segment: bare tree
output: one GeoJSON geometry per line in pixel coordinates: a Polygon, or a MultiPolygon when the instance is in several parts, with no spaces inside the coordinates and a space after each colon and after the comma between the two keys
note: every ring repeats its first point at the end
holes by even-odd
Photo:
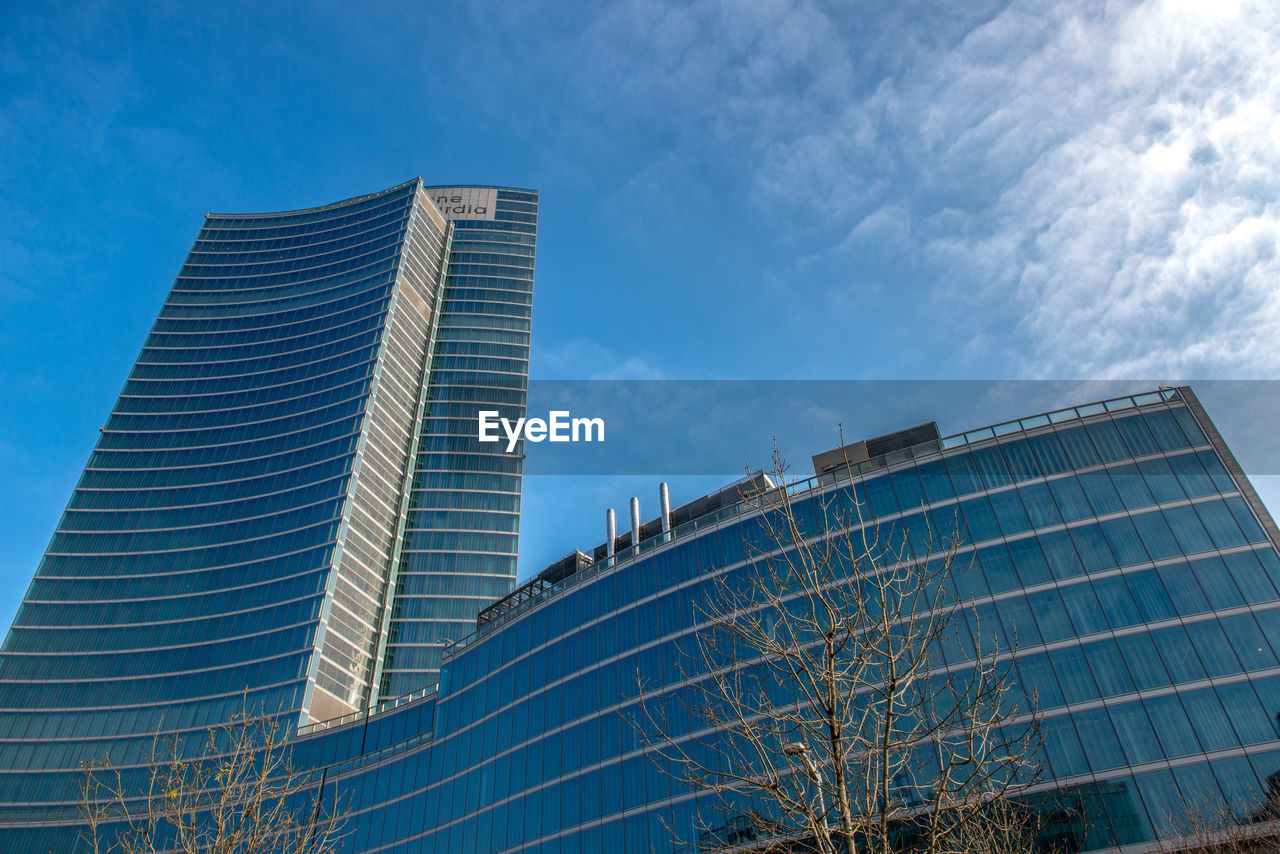
{"type": "MultiPolygon", "coordinates": [[[[746,570],[719,576],[698,615],[702,624],[680,667],[685,685],[677,691],[643,693],[639,728],[668,774],[712,800],[718,819],[701,818],[697,840],[679,840],[703,850],[853,852],[1000,852],[1033,850],[1036,812],[1011,797],[1040,776],[1038,712],[1013,686],[1010,658],[1017,640],[999,641],[997,627],[980,625],[975,609],[958,604],[952,581],[960,571],[956,537],[949,531],[886,532],[892,528],[868,524],[852,490],[829,491],[826,498],[796,503],[784,484],[748,500],[761,512],[753,530],[745,534],[746,570]]],[[[775,450],[776,483],[784,483],[785,465],[775,450]]]]}
{"type": "Polygon", "coordinates": [[[324,791],[322,776],[294,769],[286,734],[277,718],[244,712],[205,732],[196,757],[188,758],[186,744],[176,736],[157,736],[138,786],[126,781],[139,779],[103,761],[84,763],[79,808],[84,825],[80,836],[92,854],[149,854],[166,851],[193,854],[334,854],[346,823],[331,794],[324,791]]]}

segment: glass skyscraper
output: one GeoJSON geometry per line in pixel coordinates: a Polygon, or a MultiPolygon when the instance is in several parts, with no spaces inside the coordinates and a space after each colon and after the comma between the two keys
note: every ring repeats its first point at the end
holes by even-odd
{"type": "MultiPolygon", "coordinates": [[[[0,655],[0,852],[76,850],[78,762],[105,757],[134,775],[155,731],[201,731],[249,703],[286,715],[293,758],[349,816],[344,851],[569,854],[677,851],[672,834],[706,849],[753,834],[741,815],[683,782],[633,727],[641,699],[674,710],[694,673],[683,651],[707,628],[707,602],[751,574],[761,546],[758,506],[728,490],[675,509],[669,521],[561,561],[513,591],[521,458],[475,442],[478,408],[518,418],[524,406],[537,194],[500,188],[424,188],[417,182],[312,211],[208,218],[104,430],[0,655]]],[[[1173,836],[1188,807],[1249,822],[1280,810],[1280,534],[1194,393],[1185,386],[1081,405],[944,437],[917,428],[867,443],[863,454],[786,488],[801,515],[827,501],[858,502],[861,528],[933,556],[927,531],[955,530],[959,537],[956,594],[985,625],[1017,638],[1013,690],[1042,711],[1041,779],[1019,794],[1029,805],[1054,805],[1046,836],[1077,850],[1104,851],[1173,836]]],[[[667,733],[713,764],[722,735],[675,713],[667,733]]]]}
{"type": "Polygon", "coordinates": [[[155,731],[201,731],[245,705],[282,714],[290,728],[368,709],[389,692],[403,695],[435,684],[442,644],[469,632],[480,607],[514,587],[520,463],[479,451],[471,411],[478,403],[522,416],[526,389],[537,201],[535,192],[491,187],[426,188],[416,179],[382,192],[310,210],[254,215],[208,215],[108,419],[0,652],[0,802],[8,806],[73,800],[79,761],[109,756],[116,765],[131,765],[149,748],[155,731]]]}

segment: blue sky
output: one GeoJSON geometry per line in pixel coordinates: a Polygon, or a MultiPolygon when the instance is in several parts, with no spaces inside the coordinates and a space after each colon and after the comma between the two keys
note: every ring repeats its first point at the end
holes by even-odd
{"type": "MultiPolygon", "coordinates": [[[[1021,378],[1131,379],[1274,378],[1280,373],[1280,8],[1273,2],[789,2],[480,2],[457,4],[3,4],[0,29],[0,377],[7,404],[0,412],[0,615],[8,623],[92,445],[206,211],[290,210],[366,193],[420,175],[430,183],[488,183],[535,187],[543,192],[531,371],[534,379],[902,379],[1021,378]]],[[[657,477],[529,478],[521,571],[601,539],[603,507],[654,494],[657,477]]],[[[723,477],[676,480],[676,502],[700,495],[723,477]]]]}

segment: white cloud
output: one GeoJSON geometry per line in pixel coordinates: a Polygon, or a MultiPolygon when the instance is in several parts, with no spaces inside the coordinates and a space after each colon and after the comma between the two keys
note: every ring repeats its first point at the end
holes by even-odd
{"type": "MultiPolygon", "coordinates": [[[[667,99],[678,113],[700,118],[701,141],[733,153],[748,178],[748,197],[765,212],[806,211],[812,215],[779,220],[848,223],[848,238],[841,246],[805,247],[801,267],[825,251],[845,257],[885,250],[928,260],[939,283],[934,300],[964,302],[972,339],[960,355],[1027,376],[1269,376],[1280,373],[1280,200],[1280,7],[1273,2],[1013,3],[981,21],[964,21],[958,12],[934,12],[934,20],[877,20],[868,27],[836,19],[809,2],[702,3],[675,12],[644,2],[606,16],[614,43],[622,28],[651,27],[656,64],[646,71],[629,64],[626,91],[667,99]],[[925,44],[920,29],[947,25],[962,35],[925,44]],[[861,59],[881,41],[897,46],[874,65],[861,59]]],[[[676,155],[668,154],[663,174],[676,173],[676,155]]]]}
{"type": "MultiPolygon", "coordinates": [[[[1280,8],[1273,4],[1148,2],[1130,9],[1107,7],[1098,15],[1033,17],[1013,6],[973,32],[953,50],[927,58],[902,84],[893,109],[902,139],[919,141],[902,154],[907,167],[916,166],[922,191],[962,200],[938,217],[918,206],[924,250],[939,269],[959,271],[969,288],[945,296],[965,300],[978,327],[970,354],[988,351],[997,340],[1020,373],[1044,376],[1273,376],[1280,372],[1280,257],[1280,8]]],[[[900,217],[901,202],[885,199],[884,213],[900,217]]]]}
{"type": "MultiPolygon", "coordinates": [[[[1101,0],[1094,2],[900,3],[862,11],[806,0],[693,0],[678,5],[652,0],[595,6],[564,45],[561,77],[572,125],[632,172],[617,192],[619,210],[664,211],[677,193],[693,217],[729,204],[746,206],[774,228],[775,250],[789,255],[760,278],[805,296],[785,301],[792,329],[811,326],[882,280],[916,314],[897,323],[938,321],[925,338],[957,358],[942,369],[1036,376],[1270,376],[1280,373],[1280,256],[1280,5],[1271,0],[1101,0]]],[[[920,366],[943,361],[922,352],[920,366]]]]}
{"type": "MultiPolygon", "coordinates": [[[[1280,265],[1275,253],[1280,224],[1280,16],[1273,5],[1148,3],[1116,18],[1073,23],[1023,68],[1005,101],[1016,105],[1039,93],[1075,90],[1058,105],[1025,107],[1010,119],[1009,135],[1054,138],[988,209],[975,211],[977,240],[941,239],[939,249],[963,256],[992,299],[1012,298],[1020,312],[1018,330],[1031,373],[1085,376],[1266,376],[1280,372],[1280,351],[1274,343],[1280,330],[1280,265]],[[1040,60],[1087,44],[1088,68],[1065,72],[1040,60]]],[[[958,139],[985,122],[958,109],[942,119],[958,139]]],[[[970,72],[956,68],[956,85],[966,85],[970,72]]]]}

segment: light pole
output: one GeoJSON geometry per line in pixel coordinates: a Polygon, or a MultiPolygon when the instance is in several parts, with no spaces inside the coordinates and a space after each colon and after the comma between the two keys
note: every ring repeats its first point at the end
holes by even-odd
{"type": "Polygon", "coordinates": [[[819,836],[819,845],[824,848],[828,847],[829,834],[826,823],[826,807],[819,774],[817,767],[809,753],[807,745],[801,742],[792,742],[783,746],[783,755],[790,757],[799,757],[804,767],[806,775],[811,782],[816,793],[817,805],[817,814],[815,834],[819,836]]]}

